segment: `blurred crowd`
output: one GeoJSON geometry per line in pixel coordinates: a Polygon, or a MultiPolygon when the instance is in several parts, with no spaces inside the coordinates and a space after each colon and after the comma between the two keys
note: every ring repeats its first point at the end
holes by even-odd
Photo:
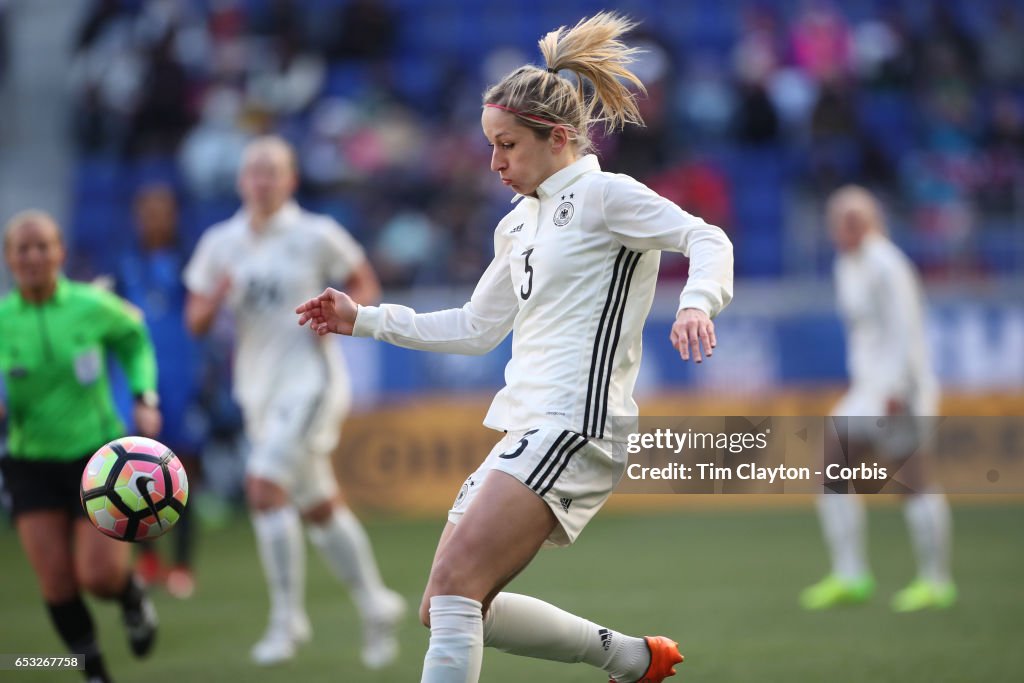
{"type": "MultiPolygon", "coordinates": [[[[492,226],[507,208],[507,192],[487,173],[488,153],[478,123],[482,88],[519,63],[539,60],[535,42],[544,32],[598,9],[594,2],[524,0],[515,6],[447,0],[95,0],[77,34],[71,78],[75,92],[74,135],[80,160],[74,200],[75,242],[82,271],[110,271],[110,244],[132,249],[130,199],[140,187],[159,181],[175,189],[185,249],[205,227],[235,210],[234,175],[243,143],[256,133],[279,132],[300,149],[304,204],[337,217],[366,245],[386,287],[472,284],[490,258],[492,226]]],[[[1024,202],[1024,10],[1011,0],[909,2],[800,0],[662,2],[637,0],[621,8],[642,22],[632,41],[646,50],[636,69],[650,90],[642,106],[647,125],[598,142],[604,167],[636,176],[689,210],[726,229],[736,243],[738,276],[821,273],[829,266],[825,248],[797,249],[821,224],[795,220],[793,206],[811,206],[841,182],[859,181],[881,192],[892,209],[896,236],[928,274],[996,272],[1020,266],[1018,231],[1024,202]]],[[[667,276],[685,273],[684,265],[668,262],[667,276]]]]}

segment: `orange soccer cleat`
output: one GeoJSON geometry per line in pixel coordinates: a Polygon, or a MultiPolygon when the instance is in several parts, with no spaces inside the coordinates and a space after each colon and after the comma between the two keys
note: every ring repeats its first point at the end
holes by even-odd
{"type": "MultiPolygon", "coordinates": [[[[647,636],[645,640],[651,656],[651,660],[647,670],[644,674],[636,683],[661,683],[664,679],[677,675],[674,665],[684,661],[684,656],[680,653],[676,642],[666,637],[660,636],[651,637],[647,636]]],[[[610,679],[609,683],[618,683],[610,679]]]]}

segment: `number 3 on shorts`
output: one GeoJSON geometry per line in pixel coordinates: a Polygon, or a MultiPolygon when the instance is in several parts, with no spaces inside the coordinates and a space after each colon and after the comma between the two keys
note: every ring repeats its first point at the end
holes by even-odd
{"type": "Polygon", "coordinates": [[[513,459],[521,455],[528,445],[528,437],[538,432],[538,428],[533,430],[527,431],[520,440],[516,449],[512,451],[500,454],[499,457],[503,459],[513,459]]]}

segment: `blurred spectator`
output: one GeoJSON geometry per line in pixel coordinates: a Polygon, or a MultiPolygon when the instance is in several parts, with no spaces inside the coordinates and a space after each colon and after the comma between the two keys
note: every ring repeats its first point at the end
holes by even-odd
{"type": "Polygon", "coordinates": [[[134,157],[145,155],[170,156],[174,154],[181,140],[191,126],[193,117],[189,107],[190,96],[188,80],[184,68],[176,59],[173,51],[176,35],[173,29],[166,29],[164,34],[151,47],[147,56],[142,81],[131,118],[126,147],[129,156],[134,157]]]}
{"type": "Polygon", "coordinates": [[[70,74],[77,105],[74,117],[76,141],[85,152],[119,150],[136,102],[137,95],[142,79],[143,65],[139,56],[134,50],[133,35],[134,16],[122,7],[118,0],[96,0],[85,20],[76,42],[75,56],[70,74]]]}
{"type": "Polygon", "coordinates": [[[747,145],[760,145],[769,144],[777,140],[779,133],[779,123],[774,104],[763,84],[759,82],[746,82],[741,85],[739,91],[739,99],[736,112],[735,137],[741,143],[747,145]]]}
{"type": "Polygon", "coordinates": [[[493,255],[493,230],[485,199],[477,189],[465,182],[462,191],[449,193],[431,206],[431,218],[444,234],[444,248],[443,255],[447,258],[436,275],[435,281],[459,285],[471,285],[476,283],[493,255]]]}
{"type": "Polygon", "coordinates": [[[974,38],[955,14],[955,10],[947,0],[931,0],[929,17],[917,35],[915,40],[917,57],[916,61],[918,72],[926,81],[940,79],[953,72],[958,72],[973,82],[978,73],[980,49],[974,38]]]}
{"type": "Polygon", "coordinates": [[[10,50],[9,45],[8,30],[10,4],[10,0],[0,0],[0,87],[2,87],[6,79],[10,58],[9,54],[10,50]]]}
{"type": "Polygon", "coordinates": [[[851,38],[849,28],[845,20],[828,0],[805,0],[803,5],[794,23],[791,36],[791,50],[795,64],[819,82],[831,81],[845,76],[850,72],[851,58],[851,38]]]}
{"type": "Polygon", "coordinates": [[[808,179],[819,191],[827,192],[857,177],[861,162],[861,147],[859,143],[858,125],[853,103],[853,94],[844,82],[837,79],[822,83],[811,117],[811,133],[809,149],[809,168],[808,179]]]}
{"type": "Polygon", "coordinates": [[[247,89],[249,105],[275,118],[299,113],[307,109],[321,90],[324,81],[325,63],[319,55],[304,50],[299,31],[290,31],[275,37],[269,46],[273,49],[253,50],[247,89]]]}
{"type": "MultiPolygon", "coordinates": [[[[652,190],[674,202],[688,212],[700,216],[707,222],[723,229],[735,242],[736,236],[732,218],[732,192],[728,178],[714,164],[701,157],[681,162],[647,179],[647,184],[652,190]]],[[[685,280],[689,271],[688,260],[677,254],[664,252],[658,279],[685,280]]]]}
{"type": "Polygon", "coordinates": [[[1019,4],[1011,2],[1003,2],[999,6],[981,44],[983,68],[986,79],[999,86],[1021,88],[1024,84],[1024,25],[1019,4]]]}
{"type": "Polygon", "coordinates": [[[775,71],[781,67],[785,50],[785,38],[780,31],[778,19],[770,7],[759,5],[751,5],[744,8],[741,20],[741,33],[732,52],[733,67],[742,80],[763,82],[770,78],[775,71]]]}
{"type": "Polygon", "coordinates": [[[230,87],[218,86],[208,91],[198,125],[188,133],[181,147],[179,160],[189,191],[198,198],[207,198],[233,195],[238,163],[247,138],[241,127],[240,113],[241,107],[241,95],[230,87]]]}
{"type": "Polygon", "coordinates": [[[728,80],[726,71],[721,62],[713,56],[701,54],[691,60],[680,80],[677,102],[682,126],[688,133],[686,140],[689,145],[700,145],[707,140],[719,140],[727,134],[733,121],[736,107],[736,95],[728,80]]]}
{"type": "Polygon", "coordinates": [[[236,0],[221,0],[219,9],[222,17],[232,17],[232,32],[244,28],[249,35],[265,38],[273,38],[288,35],[295,35],[304,40],[309,39],[303,32],[311,12],[304,12],[298,0],[273,0],[244,8],[248,16],[243,16],[243,3],[236,0]]]}
{"type": "MultiPolygon", "coordinates": [[[[522,12],[495,37],[467,33],[464,40],[440,46],[416,30],[452,10],[446,3],[381,3],[364,0],[308,3],[295,0],[93,1],[76,39],[74,128],[80,149],[90,154],[129,149],[136,154],[177,152],[189,203],[213,218],[226,215],[241,147],[250,135],[276,132],[298,143],[305,192],[346,214],[346,222],[371,242],[406,230],[409,211],[437,227],[432,233],[447,266],[435,272],[414,259],[385,265],[393,282],[473,282],[490,255],[489,229],[504,210],[500,186],[479,174],[478,156],[488,152],[479,133],[481,79],[492,82],[529,58],[537,16],[522,12]],[[464,188],[465,199],[442,205],[433,204],[439,189],[464,188]]],[[[956,224],[958,235],[987,230],[989,214],[1003,223],[1019,203],[1019,153],[1012,143],[1024,80],[1024,22],[1019,4],[998,0],[969,8],[969,0],[916,4],[770,0],[751,2],[721,18],[734,24],[714,29],[687,19],[670,3],[640,3],[635,13],[642,23],[632,40],[647,51],[637,57],[650,91],[640,102],[647,125],[596,143],[609,169],[671,184],[693,174],[710,179],[689,161],[698,157],[728,170],[735,189],[726,192],[739,221],[763,215],[759,228],[781,236],[786,213],[776,210],[780,187],[828,191],[841,182],[862,182],[881,189],[907,188],[914,236],[934,236],[935,223],[956,224]],[[746,172],[739,183],[729,162],[767,144],[778,150],[780,178],[746,172]],[[957,197],[953,214],[935,208],[938,196],[957,197]],[[980,222],[968,231],[963,225],[965,215],[980,222]]],[[[467,27],[490,16],[478,3],[458,6],[467,27]]],[[[584,0],[566,0],[565,12],[584,9],[584,0]]],[[[934,258],[940,261],[950,241],[938,240],[934,258]]]]}
{"type": "Polygon", "coordinates": [[[196,32],[198,18],[185,10],[187,5],[171,0],[152,0],[137,6],[112,0],[97,0],[86,15],[75,44],[75,56],[71,71],[72,86],[77,98],[74,120],[76,139],[81,149],[88,152],[122,152],[132,156],[147,154],[171,154],[191,124],[189,77],[179,56],[186,55],[193,60],[202,54],[204,47],[196,32]],[[182,34],[188,39],[184,44],[178,40],[182,34]]]}
{"type": "Polygon", "coordinates": [[[323,33],[327,38],[326,47],[327,55],[330,59],[379,61],[392,56],[398,36],[399,18],[394,10],[386,0],[350,0],[337,9],[334,20],[319,23],[323,33]]]}
{"type": "Polygon", "coordinates": [[[981,162],[982,166],[977,181],[979,207],[1003,219],[1019,217],[1024,207],[1021,200],[1024,193],[1024,125],[1024,114],[1020,100],[1011,93],[1002,92],[995,97],[983,136],[983,142],[986,150],[981,162]]]}
{"type": "Polygon", "coordinates": [[[913,80],[914,62],[910,47],[910,38],[902,15],[890,8],[881,17],[868,19],[856,25],[852,36],[853,64],[857,78],[866,85],[872,88],[906,88],[913,80]]]}
{"type": "Polygon", "coordinates": [[[424,213],[407,210],[396,215],[383,226],[373,249],[373,257],[382,285],[386,287],[407,287],[417,284],[430,284],[432,280],[437,281],[439,266],[448,260],[443,256],[445,242],[438,227],[424,213]]]}
{"type": "Polygon", "coordinates": [[[125,22],[128,18],[120,0],[94,0],[86,14],[75,43],[75,51],[79,53],[89,50],[102,38],[111,24],[125,22]]]}
{"type": "Polygon", "coordinates": [[[677,71],[669,49],[656,35],[636,33],[631,44],[639,50],[633,70],[644,83],[647,90],[646,96],[638,94],[638,109],[644,121],[644,126],[628,126],[609,138],[601,148],[605,152],[611,165],[619,172],[641,178],[666,166],[675,155],[673,128],[670,124],[668,104],[671,100],[677,71]]]}

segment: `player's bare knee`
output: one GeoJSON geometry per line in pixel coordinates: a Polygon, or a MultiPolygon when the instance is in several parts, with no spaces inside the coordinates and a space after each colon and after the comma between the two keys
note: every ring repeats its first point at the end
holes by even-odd
{"type": "Polygon", "coordinates": [[[332,500],[323,501],[303,510],[302,515],[305,520],[313,524],[319,525],[328,521],[333,513],[335,502],[332,500]]]}
{"type": "Polygon", "coordinates": [[[39,576],[40,589],[44,600],[49,603],[61,603],[73,599],[80,589],[73,574],[62,572],[49,572],[39,576]]]}
{"type": "Polygon", "coordinates": [[[266,512],[286,505],[288,501],[287,495],[283,488],[271,481],[259,478],[249,478],[246,484],[246,494],[249,507],[253,510],[259,512],[266,512]]]}
{"type": "Polygon", "coordinates": [[[117,595],[124,587],[123,574],[112,571],[103,562],[95,566],[81,569],[78,576],[78,583],[82,590],[101,598],[111,598],[117,595]]]}
{"type": "Polygon", "coordinates": [[[482,584],[479,571],[467,564],[464,559],[465,555],[461,553],[445,552],[434,561],[424,599],[429,606],[429,599],[434,596],[451,595],[460,596],[482,601],[490,589],[482,584]]]}

